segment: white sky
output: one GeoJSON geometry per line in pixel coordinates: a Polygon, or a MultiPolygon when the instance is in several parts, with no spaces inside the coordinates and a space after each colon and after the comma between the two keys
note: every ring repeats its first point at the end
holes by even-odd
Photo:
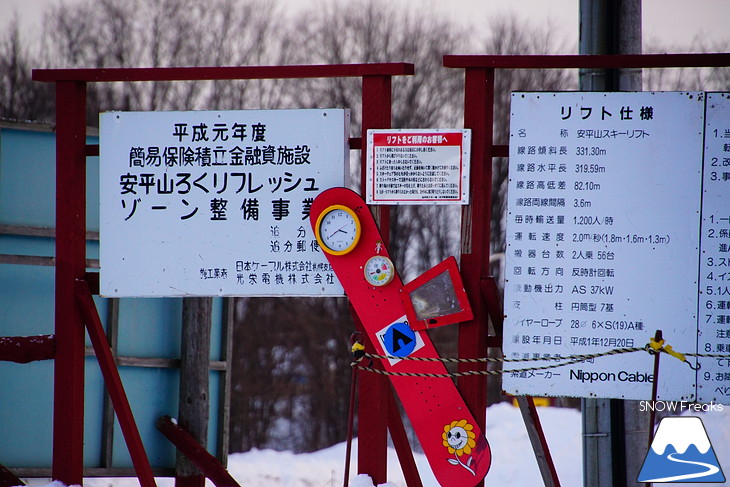
{"type": "MultiPolygon", "coordinates": [[[[700,37],[730,42],[730,0],[643,0],[643,33],[644,41],[657,41],[666,46],[688,46],[693,39],[700,37]]],[[[487,19],[490,15],[513,12],[520,16],[535,22],[544,22],[550,20],[561,29],[566,39],[578,39],[578,22],[579,0],[432,0],[434,6],[445,14],[465,23],[472,23],[487,19]]],[[[0,28],[4,17],[14,11],[18,12],[24,25],[33,28],[42,17],[42,13],[50,5],[58,3],[68,3],[76,0],[0,0],[0,28]]],[[[310,0],[280,0],[282,4],[295,8],[310,4],[310,0]]],[[[422,8],[424,0],[391,0],[412,8],[422,8]]],[[[349,0],[336,0],[344,3],[349,0]]]]}

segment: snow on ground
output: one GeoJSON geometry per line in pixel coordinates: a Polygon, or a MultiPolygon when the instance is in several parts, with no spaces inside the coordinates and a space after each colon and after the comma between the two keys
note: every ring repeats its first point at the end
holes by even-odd
{"type": "MultiPolygon", "coordinates": [[[[344,478],[344,464],[346,445],[342,443],[318,452],[296,455],[286,452],[276,452],[272,450],[254,450],[229,456],[229,471],[247,487],[319,487],[342,486],[344,478]]],[[[487,414],[487,436],[492,452],[492,465],[487,476],[487,485],[510,486],[541,485],[541,478],[519,410],[506,402],[489,407],[487,414]]],[[[544,430],[554,456],[557,469],[563,486],[576,486],[582,484],[581,439],[581,412],[572,409],[542,408],[539,411],[544,430]]],[[[395,454],[392,449],[388,454],[388,487],[407,487],[395,454]]],[[[439,487],[423,454],[414,454],[424,487],[439,487]]],[[[353,444],[351,479],[356,474],[357,442],[353,444]]],[[[370,479],[357,479],[357,483],[350,483],[351,487],[373,487],[370,479]]]]}
{"type": "MultiPolygon", "coordinates": [[[[243,487],[338,487],[343,485],[346,444],[342,443],[313,453],[296,454],[287,451],[255,450],[229,455],[229,471],[243,487]]],[[[535,458],[519,410],[506,402],[489,407],[487,414],[487,436],[492,452],[492,466],[486,478],[486,486],[543,486],[535,458]]],[[[577,487],[582,485],[582,448],[580,412],[572,409],[537,408],[562,487],[577,487]]],[[[709,485],[716,487],[730,484],[730,406],[725,406],[722,412],[694,413],[686,414],[701,417],[720,464],[728,481],[723,484],[685,484],[694,486],[709,485]]],[[[388,482],[380,487],[406,487],[395,453],[392,449],[388,454],[388,482]]],[[[133,479],[85,479],[85,487],[137,487],[139,482],[133,479]]],[[[353,445],[352,462],[350,473],[350,487],[375,487],[367,475],[356,476],[357,440],[353,445]]],[[[414,454],[425,487],[438,487],[424,455],[414,454]]],[[[59,483],[34,479],[29,486],[64,487],[59,483]]],[[[171,479],[158,479],[158,487],[172,487],[175,482],[171,479]]]]}

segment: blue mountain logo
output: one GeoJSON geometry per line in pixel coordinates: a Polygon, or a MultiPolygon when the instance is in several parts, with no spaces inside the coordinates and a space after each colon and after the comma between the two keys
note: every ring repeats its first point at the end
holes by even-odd
{"type": "Polygon", "coordinates": [[[725,478],[700,417],[666,417],[660,423],[637,480],[639,482],[669,483],[676,482],[699,482],[706,483],[725,482],[725,478]]]}

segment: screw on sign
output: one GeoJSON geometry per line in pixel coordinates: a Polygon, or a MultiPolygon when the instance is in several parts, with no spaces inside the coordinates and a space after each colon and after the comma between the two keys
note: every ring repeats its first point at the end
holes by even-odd
{"type": "Polygon", "coordinates": [[[442,487],[470,487],[480,482],[488,472],[491,462],[491,451],[485,436],[450,378],[425,376],[429,374],[445,375],[447,371],[443,363],[437,361],[419,362],[400,359],[406,357],[437,358],[438,354],[426,332],[413,330],[409,325],[401,296],[403,284],[391,261],[376,224],[366,204],[360,196],[347,188],[332,188],[321,193],[312,204],[310,218],[318,241],[349,298],[377,352],[392,357],[382,363],[384,371],[425,374],[416,378],[403,376],[389,376],[416,433],[435,476],[442,487]]]}

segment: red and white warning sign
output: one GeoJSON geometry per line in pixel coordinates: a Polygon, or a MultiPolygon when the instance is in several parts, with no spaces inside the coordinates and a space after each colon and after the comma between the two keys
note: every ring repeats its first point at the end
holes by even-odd
{"type": "Polygon", "coordinates": [[[469,201],[469,175],[470,129],[378,129],[368,130],[367,137],[366,200],[368,204],[457,204],[466,205],[469,201]]]}

